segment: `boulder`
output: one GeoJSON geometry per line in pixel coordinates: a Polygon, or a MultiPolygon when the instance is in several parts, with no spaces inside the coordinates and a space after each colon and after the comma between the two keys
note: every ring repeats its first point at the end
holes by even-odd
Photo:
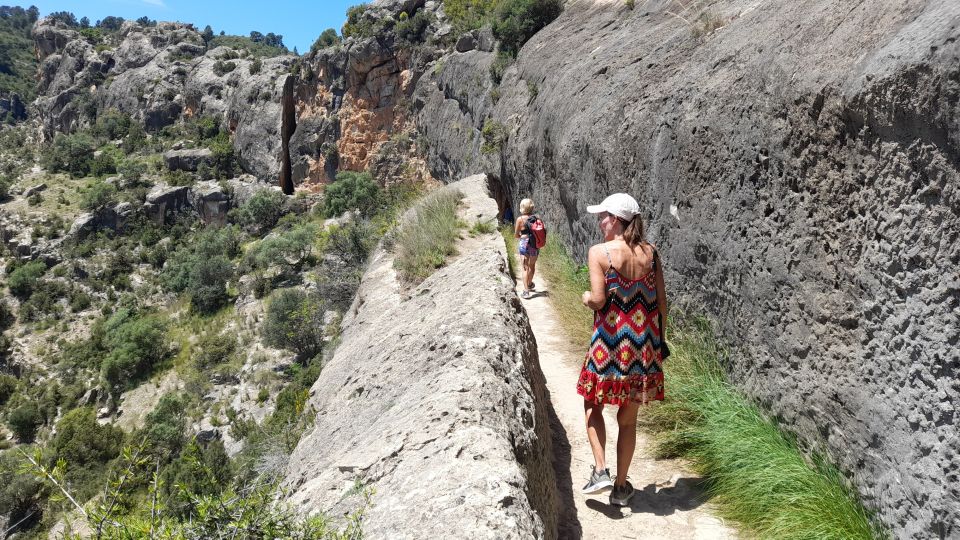
{"type": "Polygon", "coordinates": [[[477,40],[473,32],[469,32],[461,36],[458,40],[455,47],[456,51],[460,53],[464,53],[473,50],[477,48],[477,40]]]}
{"type": "Polygon", "coordinates": [[[153,188],[148,194],[143,208],[148,218],[159,224],[170,223],[175,215],[189,207],[189,188],[185,186],[169,186],[162,184],[153,188]]]}
{"type": "Polygon", "coordinates": [[[196,183],[189,192],[189,202],[193,209],[206,224],[226,224],[227,214],[231,207],[231,198],[228,190],[230,184],[211,181],[196,183]]]}
{"type": "Polygon", "coordinates": [[[213,161],[213,154],[211,150],[207,148],[201,148],[199,149],[190,149],[172,150],[168,151],[163,154],[164,163],[168,170],[173,171],[189,171],[193,172],[197,171],[201,164],[212,165],[213,161]]]}
{"type": "Polygon", "coordinates": [[[41,183],[27,188],[23,192],[23,197],[27,198],[31,196],[47,189],[47,183],[41,183]]]}

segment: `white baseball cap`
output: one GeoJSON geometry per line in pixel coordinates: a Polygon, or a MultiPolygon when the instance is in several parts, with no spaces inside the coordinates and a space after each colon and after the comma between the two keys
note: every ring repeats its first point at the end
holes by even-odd
{"type": "Polygon", "coordinates": [[[600,204],[587,206],[587,211],[594,214],[605,212],[611,214],[627,221],[632,220],[634,216],[640,214],[640,210],[639,205],[633,197],[625,193],[615,193],[604,199],[600,204]]]}

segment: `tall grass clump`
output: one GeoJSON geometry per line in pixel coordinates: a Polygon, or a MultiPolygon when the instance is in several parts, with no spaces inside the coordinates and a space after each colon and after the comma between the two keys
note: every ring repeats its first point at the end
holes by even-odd
{"type": "Polygon", "coordinates": [[[816,452],[808,460],[800,450],[794,438],[783,431],[727,381],[722,365],[725,354],[718,344],[707,320],[676,317],[675,328],[671,334],[672,354],[665,367],[668,399],[660,406],[650,408],[644,415],[644,423],[656,434],[654,452],[659,457],[681,456],[690,459],[697,471],[708,480],[708,492],[724,517],[742,524],[743,528],[760,538],[781,539],[871,539],[881,535],[837,469],[816,452]]]}
{"type": "MultiPolygon", "coordinates": [[[[726,357],[706,320],[674,315],[671,319],[669,334],[672,354],[665,364],[666,400],[642,411],[641,428],[655,433],[653,452],[657,458],[685,457],[707,481],[707,494],[721,516],[737,523],[752,536],[765,539],[797,540],[801,539],[846,540],[885,537],[885,533],[877,528],[837,469],[817,453],[808,459],[799,449],[795,439],[783,431],[727,381],[723,367],[726,357]]],[[[589,277],[585,268],[574,263],[554,235],[540,254],[537,266],[550,282],[550,297],[568,334],[586,349],[592,329],[592,313],[580,304],[580,294],[589,288],[589,277]]]]}
{"type": "Polygon", "coordinates": [[[395,256],[394,266],[403,280],[413,283],[418,283],[444,264],[446,257],[456,254],[456,245],[462,223],[457,216],[457,208],[463,197],[462,193],[456,190],[442,189],[428,195],[405,217],[397,231],[394,244],[395,256]]]}

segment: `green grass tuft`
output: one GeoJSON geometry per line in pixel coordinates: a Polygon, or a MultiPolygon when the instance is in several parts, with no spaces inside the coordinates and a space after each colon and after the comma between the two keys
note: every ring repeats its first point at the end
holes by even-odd
{"type": "Polygon", "coordinates": [[[447,257],[457,254],[455,246],[463,223],[457,216],[457,208],[464,195],[460,191],[441,189],[426,196],[403,222],[397,232],[394,246],[396,253],[394,266],[403,280],[413,283],[419,283],[444,264],[447,257]]]}
{"type": "MultiPolygon", "coordinates": [[[[844,540],[881,538],[888,536],[875,526],[838,470],[819,455],[806,459],[792,437],[782,431],[727,381],[722,365],[726,355],[716,340],[707,320],[674,315],[670,329],[672,355],[666,364],[666,401],[643,410],[640,428],[654,432],[656,457],[683,457],[691,461],[695,470],[706,478],[709,495],[719,515],[738,524],[751,536],[766,539],[797,540],[801,539],[844,540]]],[[[550,237],[538,260],[539,269],[551,283],[550,298],[567,333],[586,350],[592,330],[592,312],[581,305],[580,296],[589,286],[589,277],[585,267],[577,265],[555,237],[550,237]]]]}

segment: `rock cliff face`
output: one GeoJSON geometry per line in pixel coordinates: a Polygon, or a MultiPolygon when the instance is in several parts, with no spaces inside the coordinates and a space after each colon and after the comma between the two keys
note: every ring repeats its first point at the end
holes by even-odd
{"type": "Polygon", "coordinates": [[[599,236],[585,206],[616,190],[635,194],[647,212],[648,236],[661,246],[673,299],[709,313],[736,354],[729,368],[736,382],[811,447],[824,448],[850,476],[866,502],[900,538],[953,538],[960,535],[960,444],[956,409],[960,392],[960,171],[960,4],[946,2],[868,0],[858,3],[725,0],[712,3],[704,13],[685,11],[690,27],[674,15],[680,2],[639,2],[633,11],[622,2],[569,2],[562,16],[528,42],[495,91],[487,73],[494,54],[478,50],[449,54],[421,79],[414,98],[419,131],[430,140],[429,162],[440,179],[485,171],[500,179],[513,200],[533,196],[549,224],[580,257],[599,236]],[[502,125],[509,138],[493,155],[480,153],[483,125],[502,125]]]}
{"type": "MultiPolygon", "coordinates": [[[[557,502],[544,381],[537,362],[536,345],[507,271],[502,239],[495,232],[460,246],[461,256],[412,290],[402,290],[396,280],[390,255],[382,251],[375,255],[352,307],[344,319],[342,341],[312,389],[310,404],[317,412],[315,427],[302,439],[290,459],[287,478],[292,500],[310,510],[326,509],[332,516],[357,509],[357,484],[374,489],[372,503],[362,518],[365,538],[417,538],[448,537],[454,530],[456,538],[556,538],[557,502]]],[[[486,179],[480,175],[451,185],[466,194],[464,219],[496,219],[497,205],[486,193],[486,179]]]]}
{"type": "Polygon", "coordinates": [[[251,70],[252,57],[236,58],[234,52],[223,46],[207,51],[202,36],[191,26],[178,23],[160,23],[154,27],[145,27],[131,21],[124,22],[118,47],[99,51],[76,32],[47,19],[40,19],[34,29],[35,46],[41,62],[38,87],[40,95],[35,104],[47,138],[58,132],[69,131],[83,124],[91,111],[117,109],[142,122],[148,130],[156,130],[185,117],[209,115],[218,117],[229,131],[242,168],[262,179],[278,180],[281,164],[282,99],[294,56],[290,55],[262,59],[260,68],[251,70]],[[219,62],[236,66],[230,72],[215,68],[219,62]]]}

